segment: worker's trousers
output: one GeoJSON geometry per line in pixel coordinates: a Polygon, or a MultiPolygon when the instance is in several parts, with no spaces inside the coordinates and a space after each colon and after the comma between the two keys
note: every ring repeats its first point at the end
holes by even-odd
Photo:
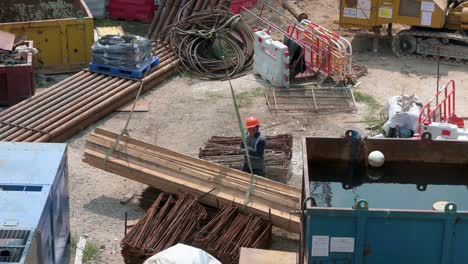
{"type": "MultiPolygon", "coordinates": [[[[265,172],[264,168],[259,168],[261,169],[252,169],[252,172],[256,175],[261,176],[265,176],[265,172]]],[[[244,163],[242,169],[242,171],[246,172],[250,174],[250,172],[249,167],[247,163],[244,163]]]]}

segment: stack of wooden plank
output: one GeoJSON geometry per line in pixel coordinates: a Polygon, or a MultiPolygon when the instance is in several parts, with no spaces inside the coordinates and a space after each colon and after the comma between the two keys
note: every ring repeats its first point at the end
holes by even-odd
{"type": "MultiPolygon", "coordinates": [[[[287,183],[290,170],[290,163],[292,155],[292,150],[293,138],[291,134],[281,134],[274,136],[266,136],[267,140],[267,144],[265,154],[266,178],[283,183],[287,183]]],[[[199,152],[199,157],[202,159],[238,170],[241,170],[244,162],[244,157],[239,148],[240,143],[242,139],[239,137],[235,137],[213,136],[199,152]]]]}
{"type": "Polygon", "coordinates": [[[259,216],[266,220],[271,220],[272,224],[289,231],[299,233],[300,229],[300,217],[290,213],[300,209],[300,190],[296,188],[260,177],[255,176],[172,151],[124,136],[115,144],[118,135],[114,133],[97,128],[87,139],[85,155],[83,161],[93,166],[151,186],[167,192],[176,194],[182,191],[197,195],[200,202],[220,209],[232,203],[240,206],[244,206],[246,193],[251,192],[244,208],[249,212],[259,216]],[[113,146],[115,150],[109,155],[113,146]]]}

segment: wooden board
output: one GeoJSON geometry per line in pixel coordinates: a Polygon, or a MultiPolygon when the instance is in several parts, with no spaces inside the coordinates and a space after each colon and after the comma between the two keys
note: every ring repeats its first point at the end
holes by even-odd
{"type": "Polygon", "coordinates": [[[6,50],[8,51],[12,51],[13,49],[15,39],[15,35],[8,32],[7,32],[0,30],[0,49],[6,50]]]}
{"type": "Polygon", "coordinates": [[[291,252],[276,251],[270,250],[266,250],[250,248],[246,248],[242,247],[240,253],[240,257],[239,264],[253,264],[251,263],[260,264],[269,264],[273,263],[290,264],[297,264],[297,253],[291,252]]]}
{"type": "Polygon", "coordinates": [[[255,177],[250,188],[251,175],[175,152],[130,138],[123,136],[106,162],[106,158],[118,135],[102,129],[98,129],[87,138],[85,155],[83,161],[93,166],[151,186],[167,192],[176,194],[182,191],[188,192],[198,196],[201,202],[219,208],[232,203],[243,206],[247,190],[251,188],[250,197],[246,206],[246,210],[260,216],[266,220],[270,220],[274,225],[295,233],[299,233],[300,219],[297,215],[292,215],[290,211],[299,210],[300,193],[299,189],[282,184],[260,177],[255,177]]]}
{"type": "Polygon", "coordinates": [[[102,37],[106,35],[124,35],[124,31],[122,27],[120,26],[112,26],[110,27],[96,27],[96,32],[97,30],[98,37],[102,37]]]}

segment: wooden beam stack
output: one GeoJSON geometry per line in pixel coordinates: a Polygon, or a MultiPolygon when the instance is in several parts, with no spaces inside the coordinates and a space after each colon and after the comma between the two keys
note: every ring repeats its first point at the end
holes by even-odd
{"type": "MultiPolygon", "coordinates": [[[[250,175],[242,172],[172,151],[124,136],[123,136],[106,162],[106,158],[118,135],[114,133],[97,128],[87,139],[85,155],[83,161],[93,166],[148,185],[170,193],[188,192],[198,196],[200,202],[219,208],[232,204],[243,206],[246,193],[249,189],[250,175]]],[[[254,176],[253,182],[250,189],[250,197],[245,207],[247,211],[259,216],[266,220],[271,220],[272,224],[289,231],[299,233],[300,229],[300,218],[296,215],[292,215],[291,211],[300,209],[300,190],[289,186],[260,177],[254,176]]]]}

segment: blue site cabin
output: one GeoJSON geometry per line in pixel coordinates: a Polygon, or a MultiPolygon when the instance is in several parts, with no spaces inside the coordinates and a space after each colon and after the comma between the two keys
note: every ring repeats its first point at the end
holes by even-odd
{"type": "Polygon", "coordinates": [[[66,144],[40,143],[20,143],[0,142],[0,263],[14,263],[55,264],[67,263],[69,238],[70,238],[69,225],[69,203],[66,144]]]}

